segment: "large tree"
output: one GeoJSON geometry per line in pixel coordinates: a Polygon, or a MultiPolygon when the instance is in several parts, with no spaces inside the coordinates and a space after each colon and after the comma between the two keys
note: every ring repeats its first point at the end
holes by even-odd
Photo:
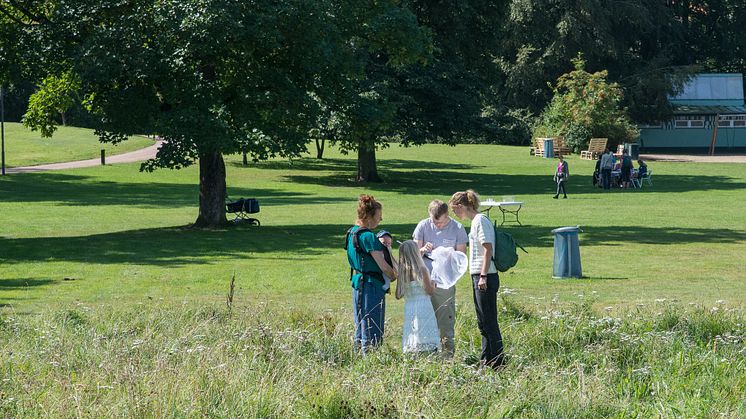
{"type": "Polygon", "coordinates": [[[438,1],[413,0],[405,3],[415,15],[419,24],[427,29],[432,45],[423,60],[396,66],[385,65],[391,61],[385,52],[365,46],[358,48],[358,54],[364,58],[364,78],[347,79],[346,97],[338,103],[324,103],[325,113],[319,123],[319,135],[336,141],[343,151],[357,153],[358,160],[357,177],[358,181],[380,181],[376,158],[376,148],[387,147],[392,140],[403,146],[435,142],[452,144],[465,137],[482,134],[486,123],[482,115],[485,96],[497,75],[494,59],[497,45],[498,30],[504,11],[502,3],[482,0],[438,1]]]}
{"type": "Polygon", "coordinates": [[[42,76],[71,74],[86,100],[87,107],[98,119],[97,131],[103,141],[116,142],[138,133],[156,133],[166,140],[155,158],[143,164],[142,169],[179,168],[200,162],[200,206],[196,226],[217,226],[226,222],[224,203],[226,188],[223,154],[245,152],[255,159],[296,155],[306,150],[307,133],[317,119],[319,100],[334,102],[347,82],[361,75],[358,45],[367,45],[389,57],[383,66],[400,65],[418,59],[422,48],[412,47],[422,36],[415,20],[396,1],[274,0],[121,0],[51,0],[45,3],[16,1],[0,4],[4,27],[9,24],[23,28],[22,37],[35,45],[24,59],[29,68],[43,68],[42,76]]]}
{"type": "Polygon", "coordinates": [[[591,71],[608,69],[610,81],[617,81],[625,92],[625,104],[634,120],[657,119],[668,115],[667,96],[681,86],[682,81],[696,68],[690,65],[694,63],[683,54],[688,34],[685,26],[676,14],[675,8],[663,1],[631,0],[619,1],[591,0],[578,2],[574,0],[511,0],[508,18],[502,29],[500,64],[505,74],[496,87],[496,99],[500,105],[513,109],[523,109],[536,114],[548,103],[552,95],[549,83],[570,69],[569,63],[578,53],[582,53],[591,71]]]}

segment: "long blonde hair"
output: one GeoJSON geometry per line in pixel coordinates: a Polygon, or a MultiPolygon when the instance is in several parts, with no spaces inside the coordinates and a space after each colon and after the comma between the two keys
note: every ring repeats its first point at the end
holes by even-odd
{"type": "Polygon", "coordinates": [[[409,287],[409,282],[416,281],[423,285],[424,281],[423,272],[428,271],[419,252],[418,243],[412,240],[407,240],[400,245],[399,250],[398,277],[396,292],[396,298],[401,299],[406,293],[409,287]]]}

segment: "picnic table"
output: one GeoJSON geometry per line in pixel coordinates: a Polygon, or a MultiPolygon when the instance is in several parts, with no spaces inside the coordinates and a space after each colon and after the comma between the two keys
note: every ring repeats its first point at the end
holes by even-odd
{"type": "Polygon", "coordinates": [[[519,212],[524,202],[518,201],[502,201],[486,200],[481,202],[480,207],[486,207],[479,211],[485,213],[489,218],[492,207],[496,207],[502,212],[502,219],[501,226],[507,222],[514,222],[520,225],[522,225],[519,220],[519,212]]]}
{"type": "MultiPolygon", "coordinates": [[[[621,182],[622,170],[612,170],[611,175],[612,175],[611,182],[612,186],[618,187],[621,186],[621,182]]],[[[637,177],[638,169],[634,168],[630,175],[630,182],[633,188],[637,188],[639,186],[632,180],[637,177]]]]}

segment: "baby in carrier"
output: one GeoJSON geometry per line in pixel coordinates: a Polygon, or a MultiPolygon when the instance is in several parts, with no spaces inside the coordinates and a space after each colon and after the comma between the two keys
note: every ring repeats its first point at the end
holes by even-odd
{"type": "MultiPolygon", "coordinates": [[[[385,230],[382,230],[375,235],[384,246],[383,255],[385,260],[390,266],[394,267],[397,266],[393,263],[393,259],[390,251],[393,241],[392,234],[385,230]]],[[[386,293],[390,293],[390,287],[391,279],[387,275],[383,274],[384,282],[383,288],[386,293]]]]}

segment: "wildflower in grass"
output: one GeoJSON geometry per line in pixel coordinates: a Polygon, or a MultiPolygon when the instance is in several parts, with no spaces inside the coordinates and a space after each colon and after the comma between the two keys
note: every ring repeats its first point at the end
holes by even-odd
{"type": "Polygon", "coordinates": [[[650,374],[652,370],[650,366],[644,366],[644,367],[637,369],[633,370],[632,372],[636,374],[643,375],[648,375],[650,374]]]}

